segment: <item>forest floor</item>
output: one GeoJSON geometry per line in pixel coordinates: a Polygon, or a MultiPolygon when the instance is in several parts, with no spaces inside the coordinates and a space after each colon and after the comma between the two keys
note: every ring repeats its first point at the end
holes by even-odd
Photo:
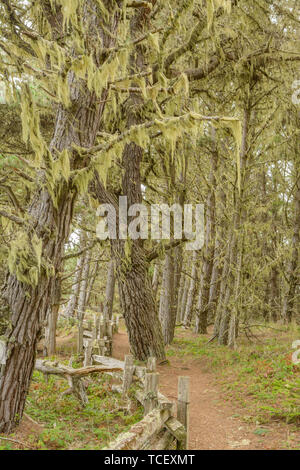
{"type": "MultiPolygon", "coordinates": [[[[237,350],[233,351],[212,342],[207,344],[212,334],[198,336],[178,326],[173,345],[167,348],[168,364],[158,366],[160,377],[159,388],[162,393],[176,402],[178,376],[190,376],[190,423],[189,448],[193,450],[212,449],[236,450],[259,449],[263,450],[284,449],[300,449],[300,368],[291,362],[292,342],[300,337],[300,328],[295,326],[287,330],[275,325],[276,331],[269,327],[256,329],[254,343],[242,338],[237,350]]],[[[0,449],[100,449],[142,417],[142,410],[138,408],[125,412],[119,399],[112,393],[109,378],[98,378],[89,384],[89,405],[83,411],[73,396],[61,397],[61,393],[67,386],[67,382],[50,376],[48,384],[42,375],[35,371],[26,407],[26,414],[17,430],[11,436],[3,436],[12,440],[0,440],[0,449]]],[[[76,327],[60,328],[57,340],[58,353],[55,359],[67,362],[76,349],[76,327]]],[[[122,322],[119,333],[114,336],[113,357],[123,360],[130,351],[127,333],[122,322]]]]}
{"type": "MultiPolygon", "coordinates": [[[[198,449],[225,450],[237,449],[250,450],[300,449],[300,397],[299,366],[291,365],[291,344],[297,335],[297,331],[282,333],[276,332],[276,340],[269,330],[258,333],[260,344],[242,344],[235,352],[213,344],[205,345],[211,336],[199,336],[181,328],[177,328],[174,344],[167,351],[169,364],[157,367],[160,374],[159,390],[170,399],[176,401],[178,376],[186,375],[190,377],[190,425],[189,448],[193,450],[198,449]]],[[[113,356],[123,360],[130,350],[126,331],[120,331],[114,338],[113,356]]]]}
{"type": "MultiPolygon", "coordinates": [[[[47,381],[42,373],[35,371],[32,380],[22,421],[15,431],[9,435],[0,435],[0,450],[100,450],[121,433],[127,430],[135,423],[141,420],[143,416],[143,408],[136,402],[131,400],[123,399],[120,394],[112,391],[112,377],[102,374],[93,374],[84,380],[86,386],[89,403],[83,408],[74,395],[63,396],[63,392],[69,387],[66,379],[50,375],[47,381]]],[[[57,345],[57,355],[49,358],[67,365],[72,355],[74,359],[72,366],[76,368],[83,364],[77,361],[76,350],[76,327],[66,327],[58,330],[57,345]]],[[[40,357],[44,346],[40,342],[38,352],[40,357]]]]}

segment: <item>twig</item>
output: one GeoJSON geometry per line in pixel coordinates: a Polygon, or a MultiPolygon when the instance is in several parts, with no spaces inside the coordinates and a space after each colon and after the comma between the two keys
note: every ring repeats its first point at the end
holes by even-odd
{"type": "Polygon", "coordinates": [[[243,325],[242,328],[247,328],[249,329],[255,327],[267,328],[275,330],[275,331],[284,332],[285,332],[286,334],[287,330],[284,330],[272,327],[271,326],[258,324],[259,325],[243,325]]]}
{"type": "Polygon", "coordinates": [[[36,425],[43,427],[43,425],[39,423],[29,416],[28,414],[24,413],[22,414],[29,420],[36,425]]]}
{"type": "Polygon", "coordinates": [[[29,445],[15,439],[8,438],[2,437],[0,435],[0,439],[3,440],[9,441],[15,443],[22,445],[22,446],[27,447],[33,449],[33,447],[29,445]]]}
{"type": "Polygon", "coordinates": [[[1,210],[0,211],[0,215],[14,222],[19,225],[23,225],[24,224],[24,220],[18,217],[1,210]]]}
{"type": "Polygon", "coordinates": [[[212,342],[217,338],[218,334],[215,334],[210,340],[205,343],[205,345],[207,345],[212,342]]]}

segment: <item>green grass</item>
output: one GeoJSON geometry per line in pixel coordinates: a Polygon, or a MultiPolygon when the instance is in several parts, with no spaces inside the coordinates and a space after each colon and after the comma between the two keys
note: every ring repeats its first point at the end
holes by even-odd
{"type": "Polygon", "coordinates": [[[300,423],[300,367],[291,363],[291,346],[293,341],[300,338],[300,328],[293,326],[285,333],[269,330],[256,330],[255,335],[260,334],[260,343],[250,343],[244,340],[240,341],[237,350],[231,350],[223,346],[219,346],[215,343],[207,344],[208,337],[198,336],[179,330],[173,345],[168,350],[168,356],[192,357],[205,360],[206,366],[216,374],[216,380],[221,384],[227,398],[247,408],[248,413],[253,422],[266,423],[273,419],[282,420],[288,423],[300,423]]]}
{"type": "MultiPolygon", "coordinates": [[[[75,449],[79,450],[88,449],[98,450],[104,447],[122,432],[127,430],[135,423],[141,420],[143,416],[143,411],[134,401],[130,410],[125,409],[128,402],[123,400],[120,395],[111,391],[110,376],[95,376],[87,389],[89,404],[83,409],[77,399],[72,395],[61,397],[62,392],[68,388],[67,381],[50,376],[47,384],[42,374],[35,371],[25,409],[26,414],[43,426],[39,433],[28,433],[24,436],[18,432],[7,437],[20,440],[36,449],[75,449]]],[[[0,449],[9,449],[14,448],[14,444],[8,441],[0,441],[0,449]]]]}

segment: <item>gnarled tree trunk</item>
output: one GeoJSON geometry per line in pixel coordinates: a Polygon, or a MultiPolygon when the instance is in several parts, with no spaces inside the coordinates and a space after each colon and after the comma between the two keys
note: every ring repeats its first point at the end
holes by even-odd
{"type": "MultiPolygon", "coordinates": [[[[146,360],[149,356],[154,356],[161,360],[165,359],[164,343],[156,305],[153,295],[148,262],[143,240],[119,240],[112,240],[111,244],[116,265],[116,275],[118,282],[120,299],[132,352],[135,357],[140,360],[146,360]]],[[[141,165],[143,157],[143,148],[132,142],[125,145],[123,156],[123,162],[124,174],[122,184],[123,195],[127,196],[128,208],[132,205],[142,203],[141,175],[141,165]]],[[[135,124],[140,124],[144,101],[141,95],[132,91],[126,104],[125,112],[128,129],[135,124]]],[[[144,25],[148,22],[149,8],[143,7],[138,9],[131,21],[131,32],[134,40],[144,32],[144,25]]],[[[96,173],[94,184],[90,186],[100,203],[112,203],[116,206],[116,198],[106,190],[96,173]]],[[[131,57],[132,73],[143,72],[145,68],[143,45],[138,45],[131,57]]]]}
{"type": "MultiPolygon", "coordinates": [[[[37,343],[40,337],[42,327],[45,321],[48,308],[52,301],[51,294],[55,286],[55,276],[49,277],[43,268],[38,279],[37,287],[28,286],[18,280],[14,274],[8,274],[2,297],[10,311],[11,328],[6,332],[6,362],[1,371],[0,386],[0,432],[10,433],[22,417],[29,385],[34,367],[37,343]]],[[[42,190],[37,194],[29,212],[29,218],[35,228],[35,232],[43,241],[43,259],[50,260],[56,274],[59,270],[65,242],[67,238],[72,215],[75,194],[71,192],[65,183],[60,197],[57,210],[54,206],[51,197],[47,191],[42,190]]]]}
{"type": "MultiPolygon", "coordinates": [[[[45,183],[45,175],[41,175],[40,188],[34,199],[28,212],[28,219],[30,223],[29,237],[31,240],[34,234],[42,241],[42,267],[38,275],[36,288],[19,281],[13,272],[8,275],[2,294],[1,302],[5,302],[6,307],[9,311],[11,326],[6,333],[6,362],[1,369],[0,388],[0,432],[10,433],[22,418],[26,398],[35,362],[37,343],[44,325],[48,308],[52,301],[51,295],[54,291],[55,276],[60,272],[65,242],[68,238],[76,192],[71,181],[66,182],[61,179],[56,184],[56,203],[54,203],[45,183]]],[[[100,119],[103,111],[104,103],[98,101],[95,93],[88,90],[84,82],[76,80],[74,75],[69,73],[69,87],[72,106],[67,110],[60,104],[57,112],[54,135],[50,146],[50,150],[55,158],[57,152],[61,152],[65,149],[69,149],[72,155],[70,159],[71,169],[78,169],[84,164],[83,159],[71,151],[73,144],[82,147],[89,148],[94,145],[96,135],[99,129],[100,119]]],[[[56,29],[62,27],[57,19],[49,8],[50,24],[54,24],[56,29]]],[[[110,39],[105,45],[110,45],[112,39],[110,39]]]]}

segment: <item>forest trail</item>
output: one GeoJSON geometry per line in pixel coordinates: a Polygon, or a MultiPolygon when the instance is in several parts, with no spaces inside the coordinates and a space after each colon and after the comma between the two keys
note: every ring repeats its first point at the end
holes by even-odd
{"type": "MultiPolygon", "coordinates": [[[[255,434],[256,425],[243,422],[240,417],[245,414],[245,410],[231,404],[225,400],[213,374],[207,371],[207,366],[204,360],[186,357],[177,358],[171,357],[168,365],[159,366],[158,370],[160,374],[159,387],[160,391],[170,399],[176,401],[178,376],[186,375],[190,377],[190,427],[189,450],[256,450],[273,450],[282,448],[282,442],[289,439],[287,434],[285,437],[286,429],[279,423],[275,423],[268,427],[269,431],[265,436],[255,434]]],[[[123,360],[125,355],[130,353],[127,333],[122,331],[114,336],[113,356],[118,359],[123,360]]]]}

